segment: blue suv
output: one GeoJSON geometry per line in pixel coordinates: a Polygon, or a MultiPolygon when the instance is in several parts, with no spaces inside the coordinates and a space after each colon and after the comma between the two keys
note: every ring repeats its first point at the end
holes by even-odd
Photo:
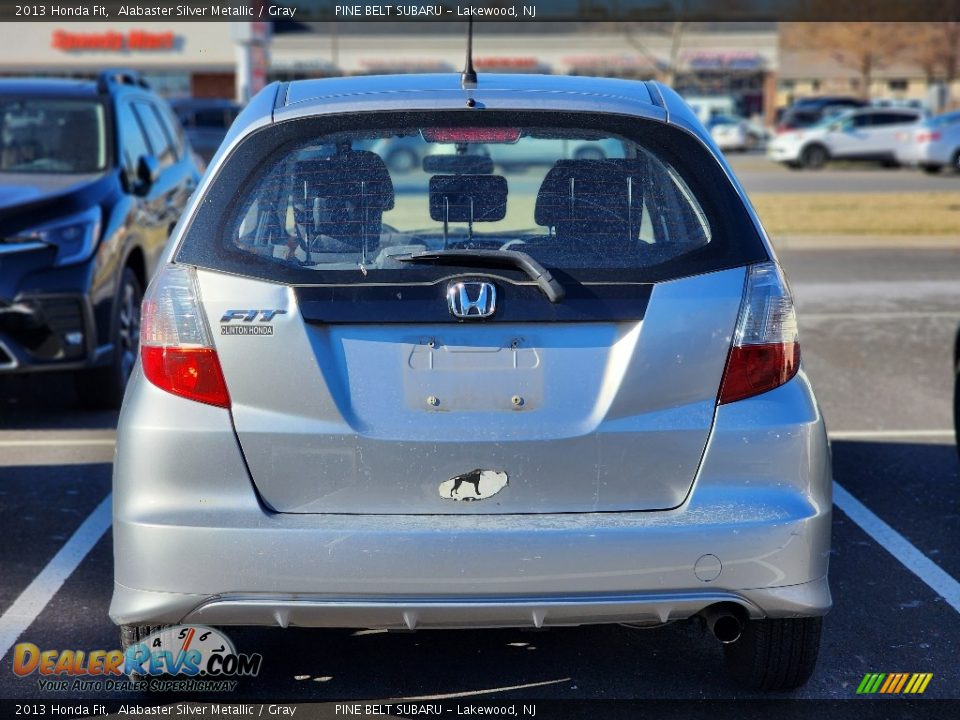
{"type": "Polygon", "coordinates": [[[133,72],[113,70],[103,72],[96,81],[53,79],[0,79],[0,373],[73,370],[80,402],[89,407],[118,407],[138,352],[141,297],[160,253],[199,180],[199,172],[180,123],[168,106],[133,72]]]}

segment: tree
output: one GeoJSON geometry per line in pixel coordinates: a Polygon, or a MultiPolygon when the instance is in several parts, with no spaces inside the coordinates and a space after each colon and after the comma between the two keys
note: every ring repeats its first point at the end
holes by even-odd
{"type": "Polygon", "coordinates": [[[659,71],[659,80],[672,87],[675,83],[679,59],[679,53],[683,39],[684,28],[685,22],[675,21],[671,23],[622,23],[625,40],[647,60],[651,66],[659,71]],[[668,58],[665,62],[648,49],[640,36],[642,31],[649,35],[669,32],[671,38],[668,58]]]}
{"type": "Polygon", "coordinates": [[[960,22],[954,21],[926,22],[913,24],[910,29],[913,40],[907,54],[922,69],[928,84],[942,79],[946,87],[947,95],[944,99],[947,107],[952,105],[950,94],[952,84],[960,73],[960,22]]]}
{"type": "Polygon", "coordinates": [[[840,65],[854,70],[858,74],[860,92],[864,99],[869,99],[874,74],[903,52],[912,35],[901,23],[883,22],[796,22],[781,24],[781,43],[784,48],[796,50],[809,50],[828,55],[840,65]]]}

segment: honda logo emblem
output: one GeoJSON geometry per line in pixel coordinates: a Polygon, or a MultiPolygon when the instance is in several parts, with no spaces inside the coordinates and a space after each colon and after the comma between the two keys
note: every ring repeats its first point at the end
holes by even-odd
{"type": "Polygon", "coordinates": [[[447,297],[449,309],[453,316],[464,319],[473,318],[485,318],[493,315],[496,308],[496,289],[492,283],[479,281],[451,283],[447,288],[447,297]]]}

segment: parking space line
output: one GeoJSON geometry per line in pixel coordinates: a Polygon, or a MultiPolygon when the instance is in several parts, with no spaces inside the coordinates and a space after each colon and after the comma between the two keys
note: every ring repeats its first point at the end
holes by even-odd
{"type": "Polygon", "coordinates": [[[43,569],[0,618],[0,659],[6,654],[20,636],[33,622],[57,593],[65,581],[79,565],[105,533],[111,524],[112,495],[108,494],[86,519],[43,569]]]}
{"type": "Polygon", "coordinates": [[[519,685],[499,687],[472,691],[466,691],[454,693],[396,698],[395,700],[408,701],[423,701],[453,699],[467,697],[472,697],[494,693],[530,689],[530,688],[554,685],[571,681],[571,677],[553,680],[530,683],[519,685]]]}
{"type": "Polygon", "coordinates": [[[892,555],[940,596],[960,614],[960,583],[925,555],[904,537],[877,516],[839,484],[834,481],[834,504],[884,549],[892,555]]]}
{"type": "Polygon", "coordinates": [[[82,438],[78,439],[34,439],[12,440],[0,440],[0,448],[5,447],[41,447],[54,446],[58,447],[77,446],[111,446],[116,444],[115,439],[109,438],[82,438]]]}
{"type": "Polygon", "coordinates": [[[960,313],[953,311],[908,311],[874,312],[867,311],[861,312],[841,312],[803,312],[800,316],[801,325],[804,321],[823,320],[855,319],[865,322],[887,320],[898,320],[922,318],[945,318],[955,321],[960,317],[960,313]]]}
{"type": "Polygon", "coordinates": [[[922,438],[953,438],[956,432],[951,429],[932,429],[924,430],[870,430],[848,431],[833,431],[828,433],[831,440],[877,439],[892,438],[911,438],[915,437],[922,438]]]}

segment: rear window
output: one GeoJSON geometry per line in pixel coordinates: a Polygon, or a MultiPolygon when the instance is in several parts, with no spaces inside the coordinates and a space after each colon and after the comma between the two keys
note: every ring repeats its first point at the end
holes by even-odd
{"type": "Polygon", "coordinates": [[[960,123],[960,112],[954,112],[938,116],[930,119],[927,124],[932,127],[941,127],[952,124],[960,123]]]}
{"type": "Polygon", "coordinates": [[[595,118],[527,113],[435,113],[428,116],[405,114],[389,125],[381,114],[371,127],[327,118],[322,132],[307,132],[318,120],[285,122],[298,128],[276,126],[260,131],[247,142],[261,150],[236,152],[222,168],[185,241],[177,260],[273,279],[319,284],[418,280],[427,275],[449,274],[449,269],[404,263],[403,257],[426,251],[471,249],[523,251],[547,267],[573,277],[633,277],[703,271],[723,257],[729,265],[762,252],[745,212],[713,158],[693,139],[665,126],[635,120],[598,126],[595,118]],[[731,247],[731,209],[741,225],[735,247],[731,247]],[[261,138],[295,136],[270,151],[261,138]],[[219,219],[201,217],[220,205],[219,219]],[[255,165],[248,174],[237,171],[243,163],[255,165]],[[206,221],[213,221],[214,234],[206,233],[206,221]]]}
{"type": "Polygon", "coordinates": [[[802,128],[812,126],[829,117],[816,110],[798,110],[794,111],[790,110],[782,117],[782,123],[792,127],[802,128]]]}

